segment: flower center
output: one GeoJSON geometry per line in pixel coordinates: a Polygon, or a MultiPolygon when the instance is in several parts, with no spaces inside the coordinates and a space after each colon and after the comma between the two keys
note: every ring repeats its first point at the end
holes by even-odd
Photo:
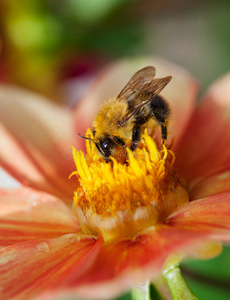
{"type": "MultiPolygon", "coordinates": [[[[77,152],[73,147],[73,155],[77,170],[70,175],[76,174],[78,176],[79,186],[74,195],[74,209],[83,232],[89,234],[102,234],[104,240],[109,240],[116,237],[133,237],[142,229],[164,222],[167,216],[178,207],[188,202],[188,195],[174,166],[175,157],[173,152],[164,146],[162,150],[158,150],[157,143],[145,132],[142,137],[139,148],[134,151],[127,150],[128,153],[127,164],[121,164],[112,157],[112,162],[108,163],[100,156],[93,142],[86,140],[87,153],[84,157],[83,151],[77,152]]],[[[87,136],[91,136],[91,131],[87,130],[87,136]]]]}

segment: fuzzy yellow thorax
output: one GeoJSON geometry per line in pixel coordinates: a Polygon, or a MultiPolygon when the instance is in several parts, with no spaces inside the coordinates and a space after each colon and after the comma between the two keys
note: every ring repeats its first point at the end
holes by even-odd
{"type": "MultiPolygon", "coordinates": [[[[164,146],[158,147],[156,142],[149,136],[146,130],[142,137],[139,147],[133,152],[127,149],[128,155],[126,164],[118,163],[115,159],[110,157],[112,162],[107,163],[98,152],[93,142],[86,140],[87,155],[80,151],[76,151],[73,147],[73,156],[77,170],[70,175],[76,174],[80,183],[74,195],[74,209],[83,232],[89,234],[102,234],[104,240],[109,240],[116,237],[133,237],[142,229],[162,223],[171,212],[188,201],[188,196],[186,191],[181,182],[174,165],[175,157],[173,152],[164,146]]],[[[85,136],[92,136],[92,132],[88,130],[85,136]]]]}

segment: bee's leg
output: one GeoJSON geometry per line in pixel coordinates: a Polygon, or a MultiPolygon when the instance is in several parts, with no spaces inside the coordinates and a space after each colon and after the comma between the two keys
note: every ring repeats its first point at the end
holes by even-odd
{"type": "Polygon", "coordinates": [[[131,151],[135,150],[141,138],[141,127],[137,125],[135,125],[133,129],[132,139],[132,143],[130,147],[130,150],[133,150],[131,151]]]}
{"type": "Polygon", "coordinates": [[[168,104],[164,99],[164,98],[159,95],[155,96],[154,96],[151,101],[150,104],[154,118],[158,123],[161,127],[162,140],[163,144],[167,138],[167,128],[166,123],[167,125],[167,120],[170,114],[170,110],[168,104]]]}
{"type": "Polygon", "coordinates": [[[165,123],[161,123],[161,129],[162,139],[163,145],[165,142],[166,139],[167,141],[167,127],[165,123]]]}

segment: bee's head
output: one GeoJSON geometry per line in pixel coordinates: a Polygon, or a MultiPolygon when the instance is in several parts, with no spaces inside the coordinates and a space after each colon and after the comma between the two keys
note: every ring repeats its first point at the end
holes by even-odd
{"type": "Polygon", "coordinates": [[[126,151],[126,146],[123,140],[118,137],[114,136],[112,137],[106,136],[102,138],[100,138],[98,143],[95,143],[96,146],[99,151],[107,161],[111,161],[112,160],[108,157],[114,157],[117,161],[121,163],[125,163],[126,161],[127,152],[126,151]]]}
{"type": "MultiPolygon", "coordinates": [[[[107,162],[111,162],[110,156],[114,157],[117,160],[121,162],[125,162],[126,158],[126,149],[125,151],[126,146],[122,140],[116,137],[111,137],[106,135],[102,137],[92,139],[87,137],[81,136],[79,133],[79,137],[90,140],[90,141],[94,142],[95,145],[97,149],[100,153],[106,160],[107,162]]],[[[95,132],[93,132],[94,138],[95,136],[95,132]]]]}

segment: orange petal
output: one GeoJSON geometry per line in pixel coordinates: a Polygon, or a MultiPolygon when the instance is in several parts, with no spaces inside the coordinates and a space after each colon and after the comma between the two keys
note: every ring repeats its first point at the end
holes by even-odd
{"type": "Polygon", "coordinates": [[[84,273],[95,258],[100,248],[100,241],[98,242],[92,237],[87,237],[75,234],[69,234],[58,238],[52,239],[44,239],[37,241],[31,241],[7,247],[1,250],[0,251],[0,265],[1,299],[30,299],[35,295],[41,293],[44,289],[51,288],[60,284],[67,274],[72,270],[78,268],[78,272],[79,276],[84,273]]]}
{"type": "Polygon", "coordinates": [[[189,199],[194,200],[202,198],[216,194],[230,192],[230,170],[228,167],[227,169],[220,171],[197,182],[191,190],[189,194],[189,199]]]}
{"type": "Polygon", "coordinates": [[[72,276],[67,282],[69,289],[64,292],[75,294],[81,297],[86,297],[92,299],[107,299],[115,296],[129,289],[137,283],[142,282],[150,278],[154,278],[161,269],[169,254],[175,251],[184,252],[191,252],[193,248],[203,235],[199,233],[190,232],[186,230],[170,228],[163,226],[155,229],[145,231],[135,238],[131,240],[126,239],[118,241],[112,241],[104,244],[92,268],[80,278],[72,276]]]}
{"type": "Polygon", "coordinates": [[[68,176],[74,169],[71,147],[74,141],[72,122],[69,112],[63,108],[44,100],[41,96],[12,87],[0,86],[0,163],[11,175],[22,183],[56,195],[71,202],[73,190],[76,188],[74,181],[68,180],[68,176]]]}
{"type": "Polygon", "coordinates": [[[6,246],[24,241],[42,238],[56,237],[68,233],[74,233],[80,230],[75,217],[72,212],[63,202],[51,195],[33,190],[29,188],[20,188],[18,189],[0,189],[0,246],[6,246]]]}
{"type": "Polygon", "coordinates": [[[230,72],[213,84],[205,96],[204,100],[195,112],[188,127],[183,138],[177,148],[177,165],[181,172],[187,180],[189,180],[212,173],[220,169],[225,168],[230,165],[230,86],[230,72]]]}
{"type": "Polygon", "coordinates": [[[195,231],[204,230],[210,230],[210,236],[218,240],[230,241],[230,193],[223,193],[221,194],[213,195],[206,198],[200,200],[196,200],[184,205],[168,218],[168,225],[176,227],[191,229],[195,231]]]}
{"type": "Polygon", "coordinates": [[[170,137],[174,137],[178,140],[187,124],[194,107],[196,95],[198,90],[198,86],[196,81],[188,72],[181,68],[157,57],[139,57],[139,58],[119,60],[105,68],[95,79],[86,95],[76,107],[74,113],[77,128],[81,128],[81,134],[84,134],[87,128],[91,126],[96,113],[102,103],[112,97],[116,97],[134,73],[140,69],[149,65],[156,66],[156,77],[160,77],[172,75],[173,79],[165,89],[161,93],[169,102],[172,112],[171,120],[169,127],[170,137]]]}

